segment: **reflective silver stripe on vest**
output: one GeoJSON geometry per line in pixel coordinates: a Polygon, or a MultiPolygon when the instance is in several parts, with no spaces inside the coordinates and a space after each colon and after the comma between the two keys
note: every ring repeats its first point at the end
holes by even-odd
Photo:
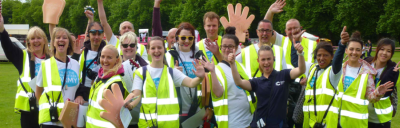
{"type": "MultiPolygon", "coordinates": [[[[246,62],[245,67],[246,65],[245,71],[248,76],[249,76],[249,79],[252,79],[253,78],[251,72],[251,68],[250,63],[251,65],[250,60],[250,47],[246,47],[248,48],[245,48],[245,60],[246,62]]],[[[254,48],[254,45],[253,46],[254,48]]]]}
{"type": "Polygon", "coordinates": [[[286,56],[286,53],[288,49],[290,50],[288,47],[287,49],[289,42],[289,37],[286,37],[283,44],[283,48],[284,56],[286,56]]]}
{"type": "Polygon", "coordinates": [[[391,106],[384,109],[379,109],[375,108],[376,115],[377,114],[379,115],[384,114],[388,114],[392,112],[393,111],[393,107],[391,104],[391,106]]]}
{"type": "Polygon", "coordinates": [[[44,87],[45,92],[47,93],[53,91],[61,91],[62,86],[60,85],[53,85],[52,81],[52,77],[51,70],[52,67],[50,61],[51,63],[51,59],[49,59],[45,61],[45,67],[48,67],[44,70],[46,70],[46,75],[47,87],[44,87]]]}
{"type": "MultiPolygon", "coordinates": [[[[321,111],[325,112],[328,108],[329,105],[316,105],[316,111],[321,111]]],[[[312,105],[308,105],[310,106],[303,106],[303,112],[314,112],[314,106],[312,105]]],[[[337,107],[331,106],[329,109],[329,111],[336,113],[338,113],[337,109],[338,111],[338,108],[337,107]]]]}
{"type": "Polygon", "coordinates": [[[309,42],[308,47],[307,53],[308,52],[307,54],[308,58],[307,62],[312,63],[313,57],[312,58],[313,50],[313,45],[314,41],[310,39],[307,40],[309,40],[308,44],[309,42]]]}
{"type": "Polygon", "coordinates": [[[280,47],[275,47],[274,51],[276,59],[275,60],[275,70],[280,71],[281,69],[282,61],[281,63],[282,60],[280,52],[280,47]]]}
{"type": "Polygon", "coordinates": [[[98,109],[103,110],[105,109],[101,107],[99,103],[90,99],[87,101],[90,103],[90,107],[91,106],[98,109]]]}
{"type": "Polygon", "coordinates": [[[156,119],[158,121],[174,121],[178,119],[179,118],[179,114],[162,115],[158,115],[154,113],[150,114],[145,113],[147,114],[140,113],[140,119],[141,119],[145,120],[145,116],[144,118],[145,115],[147,120],[154,119],[152,120],[156,119]]]}
{"type": "Polygon", "coordinates": [[[175,104],[178,104],[178,99],[176,98],[167,98],[163,99],[151,98],[143,98],[142,100],[142,104],[151,104],[153,103],[159,105],[175,104]]]}
{"type": "Polygon", "coordinates": [[[112,123],[108,122],[95,119],[91,118],[88,116],[86,116],[87,120],[87,122],[93,125],[100,127],[111,128],[115,128],[115,127],[112,123]]]}
{"type": "Polygon", "coordinates": [[[249,102],[253,101],[252,100],[251,96],[249,96],[251,95],[247,96],[249,102]]]}
{"type": "Polygon", "coordinates": [[[201,96],[202,94],[202,92],[198,90],[197,92],[197,96],[201,96]]]}
{"type": "Polygon", "coordinates": [[[365,99],[366,100],[361,99],[361,95],[363,90],[364,83],[367,76],[367,74],[362,74],[361,79],[359,83],[358,91],[356,97],[348,96],[349,95],[344,95],[344,93],[343,92],[339,92],[338,97],[342,97],[342,101],[343,100],[353,103],[361,105],[368,105],[369,103],[369,101],[365,99]]]}
{"type": "Polygon", "coordinates": [[[368,119],[368,112],[364,114],[353,112],[346,110],[341,110],[341,116],[345,116],[357,119],[368,119]]]}
{"type": "MultiPolygon", "coordinates": [[[[169,52],[165,54],[166,58],[166,61],[169,67],[170,67],[174,66],[170,64],[172,63],[171,60],[172,62],[171,58],[172,58],[170,53],[169,52]]],[[[142,75],[143,75],[143,74],[142,73],[142,75]]],[[[143,79],[143,81],[144,81],[144,80],[143,79]]]]}
{"type": "Polygon", "coordinates": [[[143,53],[142,52],[143,47],[142,49],[142,47],[144,46],[138,45],[137,53],[138,51],[141,57],[143,53]]]}
{"type": "MultiPolygon", "coordinates": [[[[27,51],[24,53],[26,54],[25,57],[25,61],[23,71],[24,71],[23,73],[23,77],[21,79],[22,82],[30,82],[31,80],[31,78],[29,76],[30,71],[29,62],[27,51]]],[[[18,84],[16,85],[18,86],[21,84],[19,83],[21,82],[17,81],[18,84]]]]}
{"type": "MultiPolygon", "coordinates": [[[[105,84],[101,85],[101,87],[99,89],[96,99],[96,101],[94,101],[90,99],[89,98],[90,105],[98,109],[103,110],[105,109],[99,105],[100,100],[103,99],[103,92],[106,88],[107,86],[104,85],[108,85],[115,81],[117,79],[121,79],[121,77],[119,76],[115,76],[113,77],[112,77],[108,80],[107,81],[105,84]]],[[[94,91],[93,93],[95,93],[94,91]]]]}
{"type": "MultiPolygon", "coordinates": [[[[48,103],[43,103],[39,105],[39,111],[43,109],[49,109],[50,108],[50,104],[48,103]]],[[[57,108],[63,108],[64,107],[64,103],[57,103],[57,108]]]]}
{"type": "Polygon", "coordinates": [[[16,98],[18,98],[20,96],[24,97],[28,97],[32,95],[32,93],[31,92],[25,93],[25,91],[20,91],[16,94],[16,98]]]}
{"type": "MultiPolygon", "coordinates": [[[[316,89],[316,95],[326,94],[327,95],[334,96],[334,92],[332,90],[328,89],[324,88],[326,89],[321,88],[320,89],[316,89]]],[[[314,94],[313,90],[306,90],[306,91],[305,95],[309,95],[313,96],[314,94]]]]}
{"type": "Polygon", "coordinates": [[[217,122],[220,121],[228,121],[228,115],[215,115],[216,120],[217,122]]]}
{"type": "Polygon", "coordinates": [[[116,47],[118,51],[118,52],[120,55],[122,51],[120,50],[123,48],[120,47],[122,42],[119,41],[121,40],[117,40],[117,42],[118,46],[116,47]]]}
{"type": "Polygon", "coordinates": [[[224,105],[228,105],[228,101],[223,99],[221,99],[221,100],[213,102],[213,106],[216,107],[218,107],[224,105]]]}

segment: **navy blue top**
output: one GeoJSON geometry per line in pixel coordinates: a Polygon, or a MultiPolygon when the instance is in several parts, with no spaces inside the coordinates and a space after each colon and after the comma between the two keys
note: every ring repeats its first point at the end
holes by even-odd
{"type": "Polygon", "coordinates": [[[291,69],[286,69],[278,72],[274,69],[268,79],[263,76],[249,80],[251,84],[252,91],[256,93],[258,101],[257,106],[255,118],[258,118],[252,122],[252,126],[257,124],[254,121],[258,121],[261,118],[263,118],[268,127],[269,126],[280,125],[286,118],[287,104],[289,83],[295,81],[291,79],[290,74],[291,69]]]}

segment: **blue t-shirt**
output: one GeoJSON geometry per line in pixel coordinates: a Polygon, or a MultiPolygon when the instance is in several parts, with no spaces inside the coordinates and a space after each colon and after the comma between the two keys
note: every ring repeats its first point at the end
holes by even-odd
{"type": "Polygon", "coordinates": [[[191,78],[195,78],[196,76],[192,70],[192,68],[193,70],[196,70],[192,62],[183,62],[183,65],[182,62],[181,63],[179,63],[179,66],[183,67],[183,73],[189,77],[191,78]],[[183,66],[184,63],[184,66],[183,66]]]}
{"type": "Polygon", "coordinates": [[[274,69],[269,78],[266,78],[263,76],[249,80],[251,84],[252,91],[256,93],[258,101],[257,106],[257,111],[256,115],[257,119],[253,119],[251,126],[256,126],[256,123],[253,121],[257,121],[261,118],[263,118],[266,126],[270,127],[282,125],[283,122],[286,118],[287,105],[287,101],[289,93],[288,91],[289,87],[288,84],[295,81],[291,79],[290,74],[291,69],[286,69],[278,72],[274,69]],[[274,84],[271,82],[275,80],[274,84]]]}

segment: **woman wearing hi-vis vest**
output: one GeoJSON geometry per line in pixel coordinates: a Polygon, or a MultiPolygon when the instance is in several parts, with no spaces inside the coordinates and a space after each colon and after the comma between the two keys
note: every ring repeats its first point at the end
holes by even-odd
{"type": "MultiPolygon", "coordinates": [[[[341,34],[341,45],[347,44],[345,51],[349,58],[343,65],[341,78],[338,84],[337,91],[335,98],[331,107],[332,111],[328,112],[328,117],[332,119],[327,121],[327,127],[330,128],[342,127],[343,128],[368,127],[368,107],[369,103],[374,103],[378,102],[387,91],[392,91],[391,87],[393,86],[393,82],[388,82],[376,88],[373,77],[377,73],[375,69],[368,63],[360,58],[362,52],[363,42],[361,38],[361,34],[357,31],[352,34],[351,38],[349,38],[349,35],[346,31],[346,25],[341,34]]],[[[343,46],[337,51],[336,55],[341,56],[336,59],[343,59],[343,46]]]]}
{"type": "MultiPolygon", "coordinates": [[[[376,69],[378,73],[375,77],[375,87],[382,85],[388,81],[394,82],[394,86],[398,80],[399,73],[398,72],[398,65],[400,62],[396,65],[397,64],[390,59],[394,56],[395,46],[395,42],[388,38],[384,38],[380,40],[379,39],[378,43],[375,57],[371,57],[364,59],[367,61],[376,69]]],[[[392,116],[394,109],[391,102],[398,102],[396,101],[392,101],[391,96],[393,91],[387,91],[381,99],[381,100],[375,103],[370,103],[368,106],[369,115],[368,122],[368,127],[371,128],[381,127],[382,128],[390,128],[391,124],[392,116]]]]}
{"type": "Polygon", "coordinates": [[[133,108],[141,101],[142,104],[140,108],[140,116],[138,124],[140,128],[145,127],[172,128],[176,128],[180,127],[179,119],[180,109],[178,101],[178,93],[174,88],[183,86],[192,87],[196,87],[200,84],[204,77],[205,73],[204,68],[196,58],[195,69],[192,69],[194,73],[197,77],[193,78],[188,77],[180,71],[176,69],[168,68],[164,59],[164,54],[165,50],[164,39],[160,37],[156,36],[151,38],[148,45],[148,54],[152,56],[152,61],[149,66],[145,66],[140,68],[135,71],[135,76],[131,94],[126,98],[130,99],[132,98],[139,97],[131,103],[126,103],[126,107],[129,109],[133,108]]]}
{"type": "Polygon", "coordinates": [[[263,46],[259,49],[258,54],[259,69],[262,71],[262,76],[248,80],[242,80],[239,74],[235,59],[235,55],[231,53],[228,57],[228,62],[231,67],[233,77],[235,84],[245,90],[250,91],[254,91],[257,97],[257,107],[254,115],[253,120],[250,126],[253,127],[281,128],[285,127],[285,123],[287,110],[287,101],[289,93],[289,83],[294,81],[298,77],[304,73],[306,69],[305,64],[303,48],[299,42],[294,46],[297,51],[299,66],[298,68],[290,69],[285,69],[280,71],[276,71],[273,67],[274,61],[274,53],[271,47],[267,46],[263,46]]]}
{"type": "Polygon", "coordinates": [[[330,118],[326,116],[328,112],[333,110],[331,108],[334,97],[335,91],[341,75],[340,73],[342,64],[342,59],[335,59],[339,57],[333,55],[333,49],[332,45],[324,41],[320,41],[316,47],[314,51],[314,58],[318,62],[313,64],[306,62],[306,69],[305,73],[307,77],[300,82],[302,85],[306,84],[305,90],[305,94],[303,106],[304,118],[303,124],[303,128],[312,128],[317,127],[320,125],[325,125],[330,118]]]}
{"type": "MultiPolygon", "coordinates": [[[[197,48],[194,43],[195,39],[195,28],[189,23],[183,21],[178,27],[176,34],[177,42],[165,55],[167,63],[170,68],[175,68],[181,71],[187,76],[191,78],[195,78],[196,76],[192,70],[192,69],[196,69],[192,62],[196,59],[204,59],[199,57],[204,56],[202,51],[197,48]]],[[[201,92],[201,85],[199,85],[194,88],[184,87],[180,87],[179,92],[180,90],[182,104],[181,109],[180,122],[182,122],[189,118],[198,112],[199,108],[207,107],[209,106],[201,106],[201,92]]],[[[199,122],[203,122],[203,120],[198,120],[199,122]]]]}
{"type": "Polygon", "coordinates": [[[39,104],[39,123],[42,128],[46,128],[63,127],[62,123],[58,119],[59,115],[64,105],[64,101],[69,100],[74,100],[76,91],[78,87],[79,83],[79,63],[75,60],[68,57],[67,53],[72,50],[72,39],[67,29],[61,28],[53,28],[56,26],[54,24],[50,24],[49,27],[51,35],[50,52],[53,56],[49,59],[42,61],[42,63],[37,76],[36,85],[37,85],[35,94],[38,98],[39,104]]]}
{"type": "Polygon", "coordinates": [[[87,113],[86,128],[101,127],[115,127],[112,123],[100,117],[100,112],[105,112],[104,108],[100,106],[100,102],[104,97],[102,92],[106,89],[111,89],[111,85],[118,84],[120,90],[111,90],[114,91],[120,91],[124,98],[127,96],[128,92],[126,89],[125,84],[122,78],[124,75],[124,69],[122,65],[122,59],[119,55],[118,50],[112,45],[106,45],[101,52],[100,61],[101,67],[95,81],[90,90],[89,99],[89,105],[87,113]]]}
{"type": "MultiPolygon", "coordinates": [[[[205,66],[207,69],[211,69],[216,71],[211,72],[212,86],[212,90],[211,92],[215,115],[216,120],[219,128],[242,128],[249,127],[253,117],[253,113],[255,109],[256,102],[251,98],[253,98],[248,91],[244,90],[238,86],[236,86],[232,75],[231,68],[232,66],[227,62],[229,54],[234,54],[239,45],[239,39],[235,35],[235,27],[226,27],[226,34],[222,38],[222,42],[220,47],[223,58],[216,66],[212,63],[208,63],[201,61],[201,63],[206,63],[205,66]]],[[[233,65],[236,65],[239,71],[240,76],[244,79],[248,80],[249,78],[245,72],[244,73],[244,68],[239,62],[235,61],[233,65]]]]}
{"type": "Polygon", "coordinates": [[[47,38],[43,30],[36,26],[29,29],[26,40],[27,40],[27,49],[23,50],[20,48],[10,40],[8,32],[4,29],[4,21],[2,16],[0,12],[0,23],[1,45],[7,58],[17,69],[20,75],[19,79],[16,81],[18,86],[17,89],[14,111],[21,114],[20,121],[21,128],[38,128],[38,110],[36,105],[36,101],[35,97],[34,92],[28,84],[37,74],[41,65],[41,61],[45,59],[49,58],[49,52],[47,44],[47,38]],[[20,84],[23,83],[23,86],[20,84]]]}

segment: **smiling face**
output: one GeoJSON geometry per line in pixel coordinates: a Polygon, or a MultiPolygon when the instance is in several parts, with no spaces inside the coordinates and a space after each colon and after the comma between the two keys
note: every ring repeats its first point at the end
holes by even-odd
{"type": "Polygon", "coordinates": [[[204,28],[206,32],[207,37],[210,38],[214,39],[217,38],[218,34],[218,27],[219,23],[217,18],[213,18],[213,19],[206,18],[204,22],[205,22],[204,24],[204,28]]]}
{"type": "Polygon", "coordinates": [[[135,56],[137,49],[137,42],[133,41],[132,41],[129,39],[125,39],[122,43],[121,47],[123,54],[125,58],[133,58],[133,56],[135,56]],[[127,43],[128,47],[124,48],[123,45],[126,45],[127,43]],[[131,47],[132,44],[136,45],[133,47],[131,47]]]}
{"type": "Polygon", "coordinates": [[[382,48],[378,50],[377,55],[377,61],[382,62],[386,62],[390,60],[392,56],[392,49],[391,45],[385,45],[381,47],[382,48]]]}
{"type": "Polygon", "coordinates": [[[67,53],[69,46],[69,42],[70,44],[69,40],[68,35],[66,32],[60,31],[56,33],[55,34],[55,40],[53,44],[53,45],[56,50],[56,52],[60,53],[67,54],[67,53]]]}
{"type": "Polygon", "coordinates": [[[299,21],[294,19],[289,20],[286,24],[286,27],[285,32],[287,36],[291,39],[293,38],[292,35],[292,34],[295,35],[299,34],[301,31],[301,27],[299,21]]]}
{"type": "Polygon", "coordinates": [[[102,67],[104,72],[106,72],[113,68],[116,64],[119,58],[117,58],[118,54],[119,53],[115,53],[113,50],[106,48],[104,48],[101,53],[100,61],[101,67],[102,67]]]}
{"type": "Polygon", "coordinates": [[[188,52],[190,51],[192,46],[194,42],[194,37],[192,33],[189,30],[183,29],[179,32],[181,33],[178,35],[179,50],[183,51],[184,52],[188,52]],[[186,40],[182,40],[182,37],[186,38],[184,39],[186,40]],[[190,36],[192,39],[193,40],[189,40],[190,36]]]}
{"type": "Polygon", "coordinates": [[[133,27],[133,26],[130,22],[126,21],[120,24],[120,35],[122,35],[127,32],[130,32],[128,31],[134,32],[133,27]]]}
{"type": "Polygon", "coordinates": [[[262,22],[260,22],[257,30],[257,34],[259,39],[259,42],[262,44],[268,44],[269,41],[272,36],[272,31],[273,33],[272,27],[270,23],[262,22]]]}
{"type": "Polygon", "coordinates": [[[318,64],[322,69],[325,69],[331,62],[333,58],[333,56],[326,50],[322,48],[321,48],[319,49],[318,49],[316,57],[318,64]]]}
{"type": "Polygon", "coordinates": [[[164,44],[162,41],[158,40],[154,40],[149,43],[149,45],[150,45],[148,50],[148,54],[151,55],[152,59],[152,62],[158,63],[162,63],[163,62],[164,52],[165,51],[164,44]]]}
{"type": "Polygon", "coordinates": [[[362,53],[362,45],[359,43],[354,41],[350,41],[348,46],[345,51],[345,52],[348,56],[349,57],[349,61],[353,62],[357,62],[360,57],[362,53]]]}
{"type": "Polygon", "coordinates": [[[262,70],[262,73],[270,74],[273,70],[274,58],[272,51],[262,50],[264,51],[260,51],[259,55],[257,60],[259,64],[259,69],[262,70]]]}
{"type": "Polygon", "coordinates": [[[28,42],[29,42],[29,47],[32,51],[34,53],[38,52],[43,51],[44,45],[45,47],[45,42],[43,38],[42,37],[38,35],[35,35],[31,37],[28,42]]]}
{"type": "Polygon", "coordinates": [[[235,46],[235,43],[233,39],[225,38],[222,41],[221,46],[221,50],[224,60],[228,60],[228,57],[230,53],[233,53],[233,49],[237,49],[237,46],[235,46]]]}
{"type": "Polygon", "coordinates": [[[104,36],[104,31],[102,30],[101,26],[97,23],[96,23],[90,28],[89,29],[90,41],[92,45],[97,47],[101,45],[100,44],[104,36]],[[91,30],[96,31],[95,33],[90,32],[91,30]],[[103,31],[103,32],[99,32],[99,30],[102,31],[103,31]]]}

